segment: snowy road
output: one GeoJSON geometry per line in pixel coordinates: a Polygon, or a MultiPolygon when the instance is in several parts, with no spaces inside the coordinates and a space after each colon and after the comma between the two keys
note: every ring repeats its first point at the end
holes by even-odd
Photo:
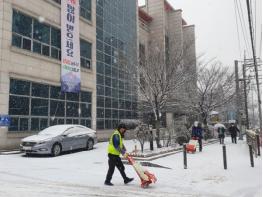
{"type": "MultiPolygon", "coordinates": [[[[66,197],[71,196],[99,197],[103,196],[108,197],[135,197],[137,196],[150,197],[154,196],[159,197],[217,197],[260,197],[262,193],[262,174],[261,157],[254,158],[255,163],[255,167],[251,169],[247,145],[242,141],[238,141],[238,144],[232,144],[227,140],[226,145],[227,151],[228,167],[227,171],[223,169],[222,153],[222,147],[218,143],[213,145],[205,146],[203,152],[194,154],[188,154],[188,169],[183,169],[183,158],[181,153],[162,158],[152,161],[153,163],[172,168],[171,169],[157,168],[148,168],[158,179],[157,183],[146,189],[141,189],[139,185],[139,180],[131,166],[125,165],[128,177],[135,177],[135,181],[128,185],[124,185],[121,177],[118,171],[115,171],[112,182],[115,183],[113,187],[104,186],[103,184],[107,170],[106,143],[100,143],[96,145],[96,149],[89,151],[84,151],[71,154],[65,154],[56,158],[44,157],[25,157],[21,154],[11,155],[0,155],[0,197],[66,197]]],[[[126,141],[127,148],[131,150],[134,145],[134,141],[126,141]]]]}

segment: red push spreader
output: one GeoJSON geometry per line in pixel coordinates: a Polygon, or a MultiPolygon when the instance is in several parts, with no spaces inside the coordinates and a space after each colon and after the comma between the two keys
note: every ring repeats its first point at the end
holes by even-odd
{"type": "Polygon", "coordinates": [[[195,153],[196,151],[197,144],[197,140],[191,139],[193,140],[190,140],[188,144],[186,146],[186,151],[188,152],[195,153]]]}
{"type": "Polygon", "coordinates": [[[157,180],[154,174],[151,173],[142,167],[140,163],[135,161],[132,157],[133,156],[128,155],[127,158],[129,162],[133,167],[138,175],[141,181],[141,187],[144,188],[148,187],[150,183],[155,183],[157,180]]]}

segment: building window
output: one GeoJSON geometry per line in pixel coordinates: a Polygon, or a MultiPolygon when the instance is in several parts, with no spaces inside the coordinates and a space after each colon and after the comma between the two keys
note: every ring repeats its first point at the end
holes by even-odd
{"type": "Polygon", "coordinates": [[[92,44],[82,39],[80,39],[80,55],[81,63],[81,67],[89,69],[91,69],[91,65],[92,49],[92,44]]]}
{"type": "Polygon", "coordinates": [[[51,57],[55,58],[56,59],[61,59],[61,31],[59,29],[51,28],[51,57]]]}
{"type": "MultiPolygon", "coordinates": [[[[92,5],[91,0],[80,0],[80,16],[81,16],[86,19],[91,21],[91,8],[92,10],[91,5],[92,5]]],[[[61,0],[52,0],[55,2],[59,4],[61,4],[61,0]]]]}
{"type": "Polygon", "coordinates": [[[28,97],[16,96],[10,96],[9,101],[9,115],[29,115],[29,99],[28,97]]]}
{"type": "MultiPolygon", "coordinates": [[[[61,60],[61,33],[60,29],[57,29],[46,24],[40,23],[36,20],[19,12],[20,11],[13,10],[12,39],[12,45],[16,47],[28,50],[38,54],[54,58],[55,59],[61,60]]],[[[81,66],[84,68],[91,69],[92,45],[92,44],[80,38],[80,46],[81,66]]]]}
{"type": "Polygon", "coordinates": [[[97,124],[96,122],[97,128],[98,129],[104,129],[105,128],[104,125],[104,119],[97,119],[97,124]]]}
{"type": "Polygon", "coordinates": [[[68,123],[73,124],[81,124],[88,127],[91,127],[91,119],[92,115],[91,111],[92,107],[92,96],[91,92],[82,91],[78,94],[72,93],[62,93],[60,87],[37,83],[34,82],[11,79],[10,82],[9,109],[9,114],[11,118],[11,124],[8,131],[38,131],[52,125],[68,123]]]}
{"type": "Polygon", "coordinates": [[[13,13],[13,22],[12,31],[17,33],[23,36],[31,38],[32,36],[32,18],[22,14],[19,12],[14,10],[13,13]]]}
{"type": "Polygon", "coordinates": [[[50,26],[46,24],[40,23],[36,20],[28,16],[27,16],[16,10],[13,10],[12,36],[12,46],[24,49],[46,56],[54,58],[60,60],[61,58],[61,45],[60,47],[61,39],[60,30],[50,26]]]}
{"type": "Polygon", "coordinates": [[[91,9],[92,9],[91,7],[92,3],[91,5],[91,0],[80,0],[80,16],[84,17],[86,19],[91,21],[91,9]]]}

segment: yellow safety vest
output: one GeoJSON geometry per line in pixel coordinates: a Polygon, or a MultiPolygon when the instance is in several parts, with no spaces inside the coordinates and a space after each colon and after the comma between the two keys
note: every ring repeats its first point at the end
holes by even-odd
{"type": "Polygon", "coordinates": [[[113,135],[117,134],[118,136],[119,134],[120,144],[119,146],[122,151],[123,145],[122,139],[121,135],[118,130],[115,130],[111,136],[109,142],[108,149],[108,153],[115,155],[119,155],[118,156],[121,154],[120,151],[115,148],[113,144],[113,135]]]}

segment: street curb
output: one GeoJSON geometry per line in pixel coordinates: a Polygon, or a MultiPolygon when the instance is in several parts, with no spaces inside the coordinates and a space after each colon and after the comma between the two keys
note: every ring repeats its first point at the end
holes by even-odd
{"type": "Polygon", "coordinates": [[[23,153],[19,150],[15,150],[13,151],[0,151],[0,155],[5,155],[18,154],[23,153]]]}

